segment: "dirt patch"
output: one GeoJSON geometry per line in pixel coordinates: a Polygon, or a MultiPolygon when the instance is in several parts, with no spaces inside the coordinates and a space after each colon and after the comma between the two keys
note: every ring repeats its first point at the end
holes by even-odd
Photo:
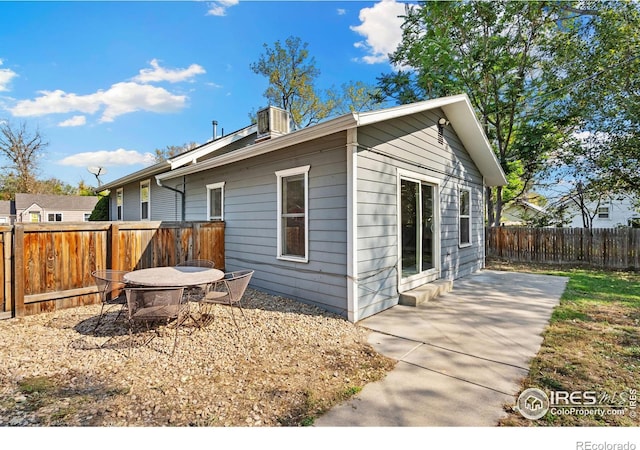
{"type": "Polygon", "coordinates": [[[244,315],[234,308],[236,327],[229,307],[215,305],[212,323],[202,330],[189,323],[180,329],[175,353],[171,354],[175,330],[160,327],[158,337],[154,332],[136,333],[130,341],[127,322],[114,311],[108,313],[104,324],[93,331],[100,309],[98,305],[77,308],[0,322],[0,361],[0,426],[295,426],[311,424],[316,416],[356,393],[366,384],[384,377],[396,362],[378,354],[366,342],[366,330],[339,317],[292,300],[247,290],[244,315]],[[155,335],[149,344],[143,341],[155,335]]]}

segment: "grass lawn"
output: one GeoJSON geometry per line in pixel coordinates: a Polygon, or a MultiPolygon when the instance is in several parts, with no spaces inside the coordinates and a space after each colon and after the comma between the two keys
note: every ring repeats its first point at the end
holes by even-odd
{"type": "Polygon", "coordinates": [[[639,410],[635,408],[637,391],[640,387],[640,273],[616,272],[574,268],[555,268],[494,262],[487,266],[492,269],[522,271],[570,277],[566,290],[553,313],[540,350],[531,364],[529,375],[522,384],[522,390],[532,387],[540,388],[548,395],[561,396],[555,402],[552,397],[551,403],[561,404],[567,408],[552,408],[539,420],[525,419],[518,411],[510,411],[509,416],[501,421],[501,426],[640,426],[639,410]],[[574,395],[573,400],[564,401],[562,390],[574,395]]]}

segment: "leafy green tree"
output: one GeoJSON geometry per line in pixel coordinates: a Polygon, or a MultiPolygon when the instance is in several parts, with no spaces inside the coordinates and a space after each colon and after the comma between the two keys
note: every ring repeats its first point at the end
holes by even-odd
{"type": "Polygon", "coordinates": [[[341,86],[341,95],[337,96],[335,100],[335,107],[333,112],[339,114],[343,114],[351,112],[356,112],[369,111],[383,106],[385,102],[381,98],[381,93],[379,88],[360,81],[353,81],[345,83],[341,86]]]}
{"type": "MultiPolygon", "coordinates": [[[[250,64],[250,69],[256,74],[264,76],[268,79],[268,86],[263,95],[270,105],[287,110],[290,114],[294,129],[304,128],[336,114],[347,112],[368,110],[380,105],[381,101],[376,88],[361,82],[350,82],[342,85],[340,89],[331,88],[326,90],[320,90],[316,86],[320,71],[316,66],[315,58],[310,55],[307,43],[303,43],[300,38],[291,36],[286,39],[284,44],[277,40],[271,47],[264,43],[264,52],[255,63],[250,64]]],[[[249,115],[255,121],[254,114],[249,115]]]]}
{"type": "MultiPolygon", "coordinates": [[[[402,42],[390,58],[397,67],[410,68],[384,75],[379,80],[379,86],[385,95],[401,103],[456,94],[464,92],[468,94],[487,135],[492,143],[499,161],[508,178],[523,188],[529,185],[550,151],[558,147],[568,128],[574,124],[569,120],[555,122],[552,108],[557,95],[550,95],[556,90],[555,79],[546,76],[546,69],[552,65],[551,42],[562,12],[555,3],[502,1],[482,2],[453,1],[449,2],[425,2],[416,7],[407,7],[402,42]],[[523,170],[516,178],[509,175],[513,169],[523,170]]],[[[497,187],[486,196],[489,225],[498,225],[505,200],[503,187],[497,187]]],[[[509,186],[506,190],[514,190],[518,186],[509,186]]]]}
{"type": "Polygon", "coordinates": [[[559,30],[553,43],[557,57],[555,76],[567,86],[562,104],[564,114],[581,118],[572,142],[557,152],[554,164],[562,164],[562,170],[554,172],[580,183],[585,190],[592,190],[595,196],[604,192],[610,195],[629,193],[640,195],[640,93],[640,3],[625,1],[613,1],[603,2],[587,1],[580,4],[582,8],[580,17],[559,30]]]}
{"type": "Polygon", "coordinates": [[[308,43],[302,43],[300,38],[291,36],[286,39],[283,45],[280,41],[276,41],[271,48],[264,43],[264,52],[259,58],[257,62],[250,64],[250,68],[254,73],[267,77],[269,84],[263,95],[271,105],[276,106],[289,111],[295,128],[300,128],[316,123],[328,116],[334,105],[331,100],[322,100],[321,95],[315,88],[314,84],[320,72],[315,63],[315,58],[309,56],[308,43]]]}
{"type": "Polygon", "coordinates": [[[109,195],[100,196],[100,197],[89,218],[89,221],[109,221],[109,195]]]}

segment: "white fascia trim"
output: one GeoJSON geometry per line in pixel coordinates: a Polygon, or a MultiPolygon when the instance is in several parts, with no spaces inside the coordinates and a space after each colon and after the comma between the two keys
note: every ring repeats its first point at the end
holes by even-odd
{"type": "Polygon", "coordinates": [[[495,154],[491,145],[483,129],[466,94],[462,100],[441,106],[442,110],[450,121],[452,127],[474,162],[483,175],[488,186],[501,186],[507,184],[506,177],[495,154]]]}
{"type": "Polygon", "coordinates": [[[173,170],[191,163],[196,164],[198,159],[209,154],[234,142],[257,132],[257,125],[251,125],[232,134],[219,138],[192,151],[168,160],[171,166],[171,170],[173,170]]]}
{"type": "Polygon", "coordinates": [[[170,179],[218,167],[240,161],[256,156],[268,153],[279,149],[326,136],[356,126],[356,121],[353,114],[348,114],[332,120],[310,127],[299,130],[288,134],[239,149],[232,152],[208,159],[197,164],[180,168],[164,173],[157,175],[156,178],[160,180],[170,179]]]}
{"type": "Polygon", "coordinates": [[[484,131],[476,116],[474,109],[467,94],[459,94],[391,108],[375,111],[357,113],[356,118],[359,126],[368,125],[425,111],[441,108],[475,163],[483,174],[488,185],[492,186],[507,185],[507,180],[484,131]]]}
{"type": "Polygon", "coordinates": [[[357,322],[359,318],[358,286],[357,282],[358,268],[357,254],[358,230],[357,206],[358,202],[357,193],[358,167],[357,163],[358,155],[357,128],[352,128],[347,131],[346,153],[347,171],[347,310],[348,320],[353,323],[357,322]]]}
{"type": "Polygon", "coordinates": [[[438,108],[455,103],[467,102],[470,107],[467,94],[456,95],[429,100],[416,103],[389,108],[382,110],[357,113],[358,126],[362,126],[392,119],[438,108]]]}

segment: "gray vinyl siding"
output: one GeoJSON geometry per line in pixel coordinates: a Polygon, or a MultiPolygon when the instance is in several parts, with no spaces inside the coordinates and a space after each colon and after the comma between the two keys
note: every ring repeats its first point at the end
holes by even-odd
{"type": "Polygon", "coordinates": [[[179,193],[167,188],[169,187],[183,192],[183,185],[182,181],[170,180],[162,183],[166,187],[158,186],[154,176],[151,179],[151,220],[156,221],[182,221],[182,197],[179,193]]]}
{"type": "MultiPolygon", "coordinates": [[[[165,188],[158,186],[154,176],[152,177],[130,183],[123,186],[123,221],[141,221],[140,186],[141,181],[149,180],[150,192],[150,221],[181,221],[181,201],[180,194],[165,188]]],[[[110,220],[117,220],[117,188],[111,190],[110,197],[110,220]]],[[[165,183],[165,184],[182,190],[181,182],[172,183],[165,183]]]]}
{"type": "MultiPolygon", "coordinates": [[[[123,221],[133,221],[140,220],[140,182],[136,182],[123,186],[123,194],[122,217],[123,221]]],[[[116,192],[111,193],[114,197],[114,207],[115,205],[115,198],[116,192]]],[[[117,217],[115,210],[113,217],[117,217]]]]}
{"type": "Polygon", "coordinates": [[[398,168],[422,174],[440,180],[439,193],[440,208],[441,268],[440,278],[453,279],[473,272],[482,266],[483,231],[482,176],[450,126],[444,129],[443,144],[438,143],[437,120],[444,115],[439,109],[358,128],[357,209],[358,301],[359,318],[363,318],[392,306],[398,302],[398,263],[397,172],[398,168]],[[460,187],[471,187],[472,205],[472,246],[459,248],[458,219],[458,191],[460,187]]]}
{"type": "Polygon", "coordinates": [[[227,271],[250,268],[256,270],[251,282],[252,287],[319,306],[327,310],[346,316],[346,210],[346,133],[340,133],[312,142],[298,145],[239,162],[187,176],[186,183],[186,220],[206,220],[206,184],[225,182],[224,193],[225,248],[227,271]],[[309,263],[302,263],[277,259],[277,179],[274,172],[309,165],[309,263]]]}

